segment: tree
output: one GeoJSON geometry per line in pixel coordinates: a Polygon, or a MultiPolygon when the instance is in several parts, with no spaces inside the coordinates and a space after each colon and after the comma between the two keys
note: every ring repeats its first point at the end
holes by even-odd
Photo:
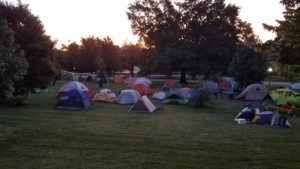
{"type": "Polygon", "coordinates": [[[119,52],[120,50],[118,46],[114,45],[114,43],[110,37],[105,37],[105,38],[100,40],[99,43],[101,47],[101,57],[105,65],[105,69],[104,69],[107,75],[111,75],[116,69],[118,69],[120,63],[119,56],[119,52]]]}
{"type": "Polygon", "coordinates": [[[279,62],[283,64],[300,64],[300,4],[299,0],[281,0],[281,2],[285,7],[286,11],[284,13],[284,19],[286,20],[281,21],[277,21],[279,24],[279,26],[273,26],[265,24],[263,24],[264,26],[267,30],[275,32],[277,36],[274,41],[278,43],[280,43],[280,57],[279,62]]]}
{"type": "Polygon", "coordinates": [[[238,40],[237,36],[238,32],[236,25],[238,13],[238,8],[233,5],[225,5],[224,0],[206,1],[196,0],[185,0],[180,3],[175,3],[169,0],[139,0],[129,5],[129,11],[127,14],[132,26],[133,32],[139,36],[141,41],[144,42],[149,50],[155,50],[153,58],[155,63],[153,66],[157,69],[168,71],[180,71],[182,76],[180,82],[186,82],[185,76],[186,72],[191,72],[195,73],[208,74],[216,72],[226,72],[228,66],[235,51],[235,47],[238,40]]]}
{"type": "Polygon", "coordinates": [[[3,20],[0,20],[0,104],[6,104],[11,105],[20,103],[24,101],[27,97],[27,92],[23,93],[21,88],[16,87],[16,83],[23,79],[27,72],[28,65],[26,60],[24,57],[24,51],[18,49],[18,47],[15,43],[13,32],[8,26],[7,22],[3,20]]]}
{"type": "Polygon", "coordinates": [[[279,25],[275,26],[264,24],[263,25],[267,30],[272,31],[276,33],[276,38],[271,42],[267,42],[273,44],[273,50],[268,50],[271,48],[267,48],[267,53],[268,52],[274,56],[277,56],[277,58],[273,64],[275,68],[276,73],[285,77],[293,81],[297,78],[299,78],[296,74],[300,72],[298,68],[300,64],[300,0],[281,0],[281,2],[285,7],[286,11],[284,13],[284,20],[280,21],[277,21],[279,25]],[[279,58],[278,56],[279,53],[279,58]]]}
{"type": "Polygon", "coordinates": [[[62,69],[69,71],[74,72],[78,71],[80,67],[79,65],[81,61],[80,58],[80,47],[77,43],[73,42],[66,46],[64,44],[63,47],[60,51],[61,52],[60,55],[58,60],[62,60],[60,61],[62,69]]]}
{"type": "Polygon", "coordinates": [[[239,30],[238,36],[240,43],[250,48],[255,49],[256,49],[261,46],[262,43],[258,36],[254,33],[252,27],[251,28],[251,23],[246,22],[239,19],[236,26],[237,26],[238,32],[239,30]]]}
{"type": "Polygon", "coordinates": [[[199,64],[199,68],[203,66],[207,68],[207,70],[198,70],[198,73],[203,74],[207,77],[211,75],[216,73],[221,72],[225,74],[230,62],[232,59],[232,54],[235,53],[236,45],[238,41],[238,37],[237,34],[239,33],[236,25],[238,21],[238,7],[231,5],[226,5],[224,0],[216,0],[214,1],[210,0],[206,1],[196,0],[197,1],[189,0],[185,0],[180,6],[183,14],[182,19],[182,25],[184,32],[183,38],[183,43],[185,46],[189,46],[189,50],[197,57],[189,60],[194,64],[199,64]],[[205,65],[202,63],[207,63],[205,65]]]}
{"type": "Polygon", "coordinates": [[[134,67],[140,65],[141,61],[141,55],[142,49],[137,43],[136,45],[132,44],[124,44],[121,49],[120,57],[122,65],[121,67],[124,69],[128,69],[129,70],[131,75],[133,76],[134,72],[134,67]]]}
{"type": "Polygon", "coordinates": [[[282,77],[283,77],[288,80],[294,82],[300,79],[300,65],[281,64],[276,62],[272,62],[272,64],[271,64],[274,69],[275,72],[282,77]]]}
{"type": "Polygon", "coordinates": [[[51,41],[50,37],[46,35],[42,24],[38,17],[34,16],[29,9],[27,5],[23,4],[19,0],[17,5],[10,4],[0,1],[0,19],[3,19],[7,21],[10,28],[14,33],[14,38],[16,44],[20,45],[20,49],[24,50],[24,55],[29,65],[27,74],[22,84],[24,84],[26,88],[31,89],[37,87],[46,87],[56,74],[56,68],[53,54],[54,42],[51,41]]]}
{"type": "MultiPolygon", "coordinates": [[[[175,9],[174,5],[171,1],[167,0],[158,1],[154,0],[144,0],[142,1],[136,1],[129,5],[129,12],[127,13],[128,17],[131,22],[132,28],[134,33],[139,35],[140,41],[144,42],[146,48],[155,51],[150,53],[156,54],[152,58],[156,61],[152,62],[155,63],[152,68],[166,70],[166,66],[165,62],[175,62],[180,55],[174,56],[175,58],[169,55],[172,50],[177,50],[180,46],[180,39],[181,35],[180,24],[180,17],[179,12],[175,9]]],[[[176,66],[180,65],[179,63],[177,64],[166,64],[176,66]]],[[[166,71],[171,71],[175,68],[171,68],[166,71]]],[[[183,68],[180,70],[184,72],[183,68]]],[[[185,80],[183,78],[183,83],[185,80]]]]}
{"type": "Polygon", "coordinates": [[[262,82],[266,75],[266,57],[263,55],[255,51],[255,50],[243,45],[242,45],[240,46],[239,46],[237,51],[232,61],[231,66],[232,70],[231,71],[232,75],[236,78],[237,81],[240,86],[246,86],[253,83],[258,83],[262,82]]]}
{"type": "Polygon", "coordinates": [[[101,44],[101,40],[92,36],[91,37],[83,38],[81,40],[81,44],[79,53],[80,55],[78,59],[78,71],[81,72],[95,72],[99,70],[104,71],[106,66],[103,62],[103,60],[101,56],[102,54],[101,44]]]}
{"type": "Polygon", "coordinates": [[[102,75],[106,74],[110,75],[119,68],[119,47],[114,45],[112,40],[108,37],[102,39],[95,37],[91,36],[89,37],[81,39],[81,43],[80,45],[74,42],[69,44],[68,46],[63,45],[63,48],[59,51],[60,58],[58,59],[62,65],[62,68],[69,71],[78,72],[101,72],[102,75]]]}

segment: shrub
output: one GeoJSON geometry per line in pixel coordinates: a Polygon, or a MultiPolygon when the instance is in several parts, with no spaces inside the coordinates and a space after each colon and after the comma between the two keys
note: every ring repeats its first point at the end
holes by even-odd
{"type": "Polygon", "coordinates": [[[197,96],[194,97],[189,100],[189,105],[199,107],[204,107],[207,103],[211,103],[212,99],[211,98],[211,93],[210,95],[209,91],[202,89],[198,89],[197,92],[197,96]]]}

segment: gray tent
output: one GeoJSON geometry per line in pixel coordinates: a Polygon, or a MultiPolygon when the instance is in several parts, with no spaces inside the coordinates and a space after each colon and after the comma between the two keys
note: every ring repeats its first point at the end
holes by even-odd
{"type": "Polygon", "coordinates": [[[133,105],[129,108],[129,111],[138,112],[153,112],[157,109],[149,99],[146,95],[144,96],[142,96],[138,101],[138,102],[133,105]]]}
{"type": "Polygon", "coordinates": [[[248,86],[247,87],[247,88],[243,90],[244,91],[240,93],[236,98],[237,99],[242,99],[250,101],[260,101],[264,99],[268,93],[268,90],[264,85],[256,83],[257,84],[252,84],[248,86]]]}
{"type": "Polygon", "coordinates": [[[300,83],[295,83],[290,85],[289,84],[288,88],[294,91],[299,92],[300,92],[300,83]]]}
{"type": "Polygon", "coordinates": [[[122,93],[118,96],[117,101],[120,104],[135,104],[138,100],[140,98],[140,94],[137,91],[129,89],[128,90],[124,90],[120,92],[122,93]]]}
{"type": "Polygon", "coordinates": [[[215,94],[216,92],[217,94],[219,90],[218,85],[216,82],[210,81],[203,81],[202,83],[202,87],[207,90],[211,93],[215,94]]]}

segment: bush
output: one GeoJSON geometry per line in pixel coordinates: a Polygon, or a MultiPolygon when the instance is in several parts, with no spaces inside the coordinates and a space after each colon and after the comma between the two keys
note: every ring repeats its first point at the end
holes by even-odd
{"type": "Polygon", "coordinates": [[[270,111],[276,112],[277,113],[282,116],[287,117],[291,117],[295,116],[300,117],[300,101],[298,101],[296,102],[290,103],[291,107],[290,109],[286,109],[282,108],[279,106],[267,104],[263,104],[264,108],[270,111]]]}
{"type": "Polygon", "coordinates": [[[207,103],[211,103],[212,99],[211,100],[211,95],[209,91],[202,89],[198,89],[197,92],[197,96],[194,97],[189,100],[189,105],[199,107],[204,107],[207,103]]]}
{"type": "Polygon", "coordinates": [[[232,74],[233,75],[240,86],[246,86],[253,83],[259,83],[263,81],[266,76],[266,67],[267,67],[266,63],[266,58],[263,54],[259,53],[254,50],[244,46],[240,46],[237,51],[234,57],[233,58],[230,69],[230,74],[232,74]]]}
{"type": "Polygon", "coordinates": [[[8,26],[7,22],[3,20],[0,20],[0,104],[14,105],[25,100],[21,99],[16,99],[20,97],[19,93],[18,82],[22,81],[27,72],[28,65],[26,60],[23,54],[25,53],[21,50],[18,50],[18,46],[15,43],[12,30],[8,26]]]}

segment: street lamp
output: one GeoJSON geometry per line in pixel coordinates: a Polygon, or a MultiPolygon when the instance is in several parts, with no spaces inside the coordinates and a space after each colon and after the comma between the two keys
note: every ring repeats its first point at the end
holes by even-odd
{"type": "Polygon", "coordinates": [[[272,67],[269,67],[268,70],[268,75],[269,87],[270,89],[270,74],[271,74],[273,70],[272,67]]]}

